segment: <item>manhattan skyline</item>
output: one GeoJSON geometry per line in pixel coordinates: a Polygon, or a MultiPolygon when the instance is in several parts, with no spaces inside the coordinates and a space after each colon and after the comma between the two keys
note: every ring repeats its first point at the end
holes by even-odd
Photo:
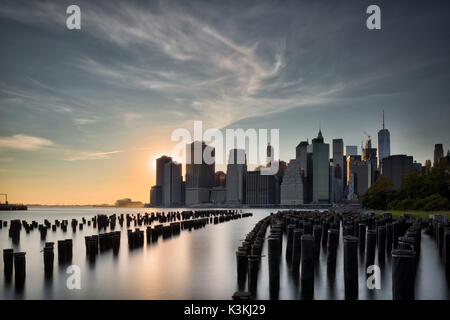
{"type": "MultiPolygon", "coordinates": [[[[238,2],[184,1],[130,1],[117,3],[78,1],[82,14],[82,29],[70,32],[65,27],[67,1],[49,2],[1,1],[0,6],[0,37],[2,44],[0,71],[0,192],[7,192],[11,202],[61,204],[113,203],[118,199],[126,197],[148,203],[148,189],[156,180],[152,161],[162,154],[169,154],[175,142],[170,142],[170,133],[177,128],[192,129],[194,120],[202,120],[207,128],[280,128],[280,159],[287,162],[295,157],[295,148],[300,141],[315,138],[320,125],[326,142],[332,144],[332,139],[343,138],[344,145],[357,145],[359,155],[361,143],[370,133],[373,146],[378,147],[377,133],[382,127],[382,110],[385,110],[385,126],[390,132],[391,154],[410,154],[420,163],[433,159],[434,144],[443,143],[445,155],[450,147],[450,91],[450,45],[447,40],[450,24],[447,17],[450,7],[445,1],[435,1],[432,6],[423,1],[376,1],[382,12],[382,30],[370,31],[365,26],[367,1],[350,1],[343,4],[290,1],[275,4],[269,1],[238,2]]],[[[216,171],[226,169],[226,164],[216,166],[216,171]]]]}

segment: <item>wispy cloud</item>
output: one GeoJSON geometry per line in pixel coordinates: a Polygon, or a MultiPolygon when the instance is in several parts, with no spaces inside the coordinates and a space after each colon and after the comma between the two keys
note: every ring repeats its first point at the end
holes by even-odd
{"type": "Polygon", "coordinates": [[[17,134],[10,137],[0,137],[0,148],[7,148],[11,149],[24,150],[28,151],[41,149],[47,147],[54,145],[54,143],[48,139],[21,134],[17,134]]]}
{"type": "Polygon", "coordinates": [[[79,125],[83,125],[95,123],[98,121],[95,119],[79,118],[75,118],[77,119],[74,119],[75,124],[79,125]]]}
{"type": "Polygon", "coordinates": [[[63,160],[68,161],[73,161],[90,160],[94,160],[107,159],[111,158],[112,155],[117,154],[122,152],[124,151],[114,150],[116,151],[102,152],[74,152],[71,154],[66,156],[63,160]]]}
{"type": "Polygon", "coordinates": [[[0,157],[0,162],[11,162],[15,159],[14,158],[10,157],[0,157]]]}

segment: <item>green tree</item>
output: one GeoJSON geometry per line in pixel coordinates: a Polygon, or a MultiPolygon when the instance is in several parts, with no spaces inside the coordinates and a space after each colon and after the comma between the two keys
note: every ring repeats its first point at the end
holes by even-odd
{"type": "Polygon", "coordinates": [[[387,208],[388,201],[391,197],[393,191],[393,184],[391,180],[387,177],[382,176],[366,191],[362,197],[362,205],[365,207],[375,209],[386,210],[387,208]]]}

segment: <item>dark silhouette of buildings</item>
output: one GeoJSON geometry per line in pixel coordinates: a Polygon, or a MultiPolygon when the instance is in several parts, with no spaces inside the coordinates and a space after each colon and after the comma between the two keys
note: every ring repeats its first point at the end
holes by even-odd
{"type": "Polygon", "coordinates": [[[443,145],[441,144],[435,144],[434,153],[434,161],[433,165],[436,165],[443,156],[443,145]]]}
{"type": "Polygon", "coordinates": [[[378,153],[379,165],[381,168],[382,164],[382,159],[383,159],[390,156],[390,134],[389,130],[385,128],[384,109],[383,112],[383,121],[382,128],[378,133],[378,153]]]}
{"type": "Polygon", "coordinates": [[[329,166],[329,144],[324,143],[324,139],[321,130],[319,130],[318,136],[312,140],[312,144],[308,145],[307,152],[307,198],[308,202],[319,203],[329,203],[329,189],[330,185],[329,166]]]}
{"type": "Polygon", "coordinates": [[[186,205],[195,205],[210,202],[210,194],[211,190],[214,186],[215,176],[215,149],[205,144],[204,142],[195,141],[192,143],[187,145],[186,152],[186,205]],[[210,161],[204,156],[208,156],[210,161]]]}
{"type": "Polygon", "coordinates": [[[161,156],[160,158],[156,159],[156,185],[152,186],[150,193],[150,202],[152,206],[159,206],[163,205],[163,188],[165,176],[164,172],[165,164],[171,162],[172,162],[172,158],[167,156],[161,156]]]}
{"type": "Polygon", "coordinates": [[[402,155],[393,155],[383,159],[382,170],[382,176],[388,177],[392,182],[395,188],[397,189],[401,187],[401,183],[404,176],[408,174],[410,170],[414,168],[414,162],[412,156],[402,155]]]}
{"type": "Polygon", "coordinates": [[[262,206],[267,205],[272,205],[276,204],[276,183],[277,183],[275,175],[261,175],[260,169],[253,171],[247,171],[246,176],[246,203],[249,205],[258,205],[262,206]]]}

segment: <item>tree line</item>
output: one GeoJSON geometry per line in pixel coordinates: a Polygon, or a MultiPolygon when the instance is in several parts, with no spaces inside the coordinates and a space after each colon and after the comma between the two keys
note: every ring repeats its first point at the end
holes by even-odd
{"type": "Polygon", "coordinates": [[[365,192],[361,199],[363,207],[372,209],[385,210],[423,210],[427,211],[446,210],[450,209],[450,162],[443,159],[432,167],[421,171],[413,169],[402,179],[401,188],[395,189],[393,183],[388,177],[382,176],[365,192]]]}

